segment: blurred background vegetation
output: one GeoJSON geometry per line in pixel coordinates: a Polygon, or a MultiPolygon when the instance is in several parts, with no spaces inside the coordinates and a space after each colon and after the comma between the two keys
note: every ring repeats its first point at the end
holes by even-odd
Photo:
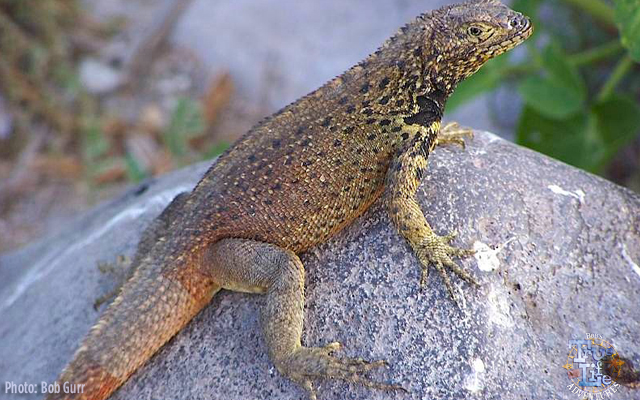
{"type": "Polygon", "coordinates": [[[516,60],[512,51],[489,62],[478,73],[460,85],[448,104],[449,111],[483,93],[494,91],[501,85],[509,86],[520,95],[523,105],[517,125],[516,142],[580,168],[607,177],[640,193],[640,147],[639,143],[640,123],[640,75],[637,70],[640,59],[640,0],[617,0],[610,2],[599,0],[517,0],[512,3],[513,8],[531,17],[536,29],[535,34],[526,43],[526,55],[519,54],[516,60]]]}
{"type": "MultiPolygon", "coordinates": [[[[127,23],[119,18],[95,21],[76,0],[0,0],[0,251],[15,248],[99,200],[112,196],[126,185],[221,153],[229,144],[269,111],[234,105],[234,85],[228,71],[219,71],[206,80],[195,55],[168,46],[166,38],[190,0],[179,0],[134,46],[134,51],[104,59],[104,49],[117,41],[127,23]]],[[[601,175],[640,192],[640,73],[640,0],[514,0],[510,6],[532,17],[537,31],[526,43],[526,49],[506,54],[490,62],[473,77],[462,83],[448,103],[448,112],[481,95],[505,88],[518,94],[523,106],[517,123],[516,142],[586,170],[601,175]]],[[[498,120],[502,111],[496,108],[493,112],[498,120]]]]}

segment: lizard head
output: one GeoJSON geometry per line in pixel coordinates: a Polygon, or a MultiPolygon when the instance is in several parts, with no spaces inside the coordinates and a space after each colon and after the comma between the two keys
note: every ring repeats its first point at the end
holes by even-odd
{"type": "Polygon", "coordinates": [[[529,37],[534,32],[529,18],[508,8],[497,0],[473,0],[464,3],[445,7],[433,12],[432,16],[433,26],[431,40],[435,45],[433,65],[438,69],[437,76],[448,76],[449,86],[454,86],[460,81],[475,73],[485,62],[517,46],[529,37]]]}

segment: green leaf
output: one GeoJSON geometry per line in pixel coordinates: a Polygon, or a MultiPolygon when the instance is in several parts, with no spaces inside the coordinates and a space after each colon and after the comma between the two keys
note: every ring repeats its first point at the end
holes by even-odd
{"type": "Polygon", "coordinates": [[[584,80],[580,74],[576,66],[570,63],[567,56],[557,44],[553,43],[546,47],[542,55],[543,65],[547,72],[550,80],[554,81],[556,84],[563,85],[571,89],[584,101],[587,96],[587,88],[584,80]]]}
{"type": "Polygon", "coordinates": [[[458,107],[484,92],[488,92],[496,88],[502,82],[502,72],[508,64],[508,54],[504,54],[494,59],[490,60],[473,75],[460,83],[447,102],[445,112],[450,112],[454,110],[458,107]]]}
{"type": "Polygon", "coordinates": [[[83,154],[86,161],[89,164],[106,154],[110,146],[97,120],[90,120],[87,124],[84,130],[83,150],[83,154]]]}
{"type": "Polygon", "coordinates": [[[211,159],[220,155],[228,148],[229,148],[230,144],[229,143],[225,141],[221,141],[212,145],[203,155],[203,159],[211,159]]]}
{"type": "Polygon", "coordinates": [[[512,2],[511,7],[512,9],[522,13],[530,18],[534,21],[534,26],[537,21],[538,10],[541,0],[516,0],[512,2]]]}
{"type": "Polygon", "coordinates": [[[527,105],[544,116],[555,119],[563,119],[575,114],[583,108],[587,97],[587,89],[584,81],[575,66],[569,63],[566,57],[558,46],[552,44],[547,47],[542,54],[541,59],[544,70],[544,76],[532,76],[520,83],[518,90],[527,105]]]}
{"type": "Polygon", "coordinates": [[[186,98],[181,98],[178,102],[172,114],[169,125],[163,136],[164,141],[172,154],[179,157],[185,155],[187,148],[187,140],[191,137],[202,132],[205,128],[205,124],[200,105],[197,101],[186,98]]]}
{"type": "Polygon", "coordinates": [[[630,56],[636,61],[640,63],[640,0],[615,0],[615,6],[614,15],[616,23],[621,33],[621,42],[629,51],[630,56]]]}
{"type": "Polygon", "coordinates": [[[593,153],[592,149],[585,140],[588,124],[588,116],[586,112],[579,113],[563,120],[551,119],[539,113],[531,107],[525,107],[520,118],[516,136],[517,143],[525,146],[580,168],[592,171],[597,167],[591,157],[593,153]]]}
{"type": "Polygon", "coordinates": [[[125,162],[128,179],[133,182],[139,182],[146,178],[148,174],[144,170],[140,164],[131,154],[127,152],[124,159],[125,162]]]}
{"type": "Polygon", "coordinates": [[[595,127],[597,131],[599,142],[603,143],[603,147],[602,164],[608,162],[619,150],[623,146],[628,143],[636,137],[640,131],[640,107],[631,97],[614,95],[595,105],[592,110],[595,118],[595,127]]]}
{"type": "Polygon", "coordinates": [[[546,117],[554,119],[564,119],[580,111],[583,105],[583,100],[579,93],[572,89],[548,79],[536,76],[533,76],[526,79],[518,85],[518,91],[522,97],[526,105],[535,110],[540,114],[546,117]]]}

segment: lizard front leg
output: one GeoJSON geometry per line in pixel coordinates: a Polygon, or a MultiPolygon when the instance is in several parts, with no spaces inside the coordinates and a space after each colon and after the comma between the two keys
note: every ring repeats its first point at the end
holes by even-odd
{"type": "Polygon", "coordinates": [[[461,146],[464,150],[465,146],[464,138],[466,137],[473,138],[473,130],[467,127],[461,126],[456,122],[450,122],[443,126],[440,130],[437,135],[436,144],[437,146],[441,145],[454,144],[461,146]]]}
{"type": "Polygon", "coordinates": [[[355,382],[371,387],[387,390],[402,389],[398,386],[380,383],[365,377],[368,371],[387,364],[383,361],[368,362],[361,359],[337,358],[330,354],[342,347],[336,341],[323,347],[306,347],[301,344],[304,307],[304,269],[301,261],[295,253],[272,244],[244,239],[224,239],[212,245],[206,252],[203,264],[216,283],[224,288],[237,291],[266,294],[266,303],[262,310],[262,326],[270,358],[281,374],[300,385],[307,390],[311,399],[317,399],[311,380],[327,378],[340,379],[355,382]]]}
{"type": "Polygon", "coordinates": [[[416,129],[413,138],[409,139],[398,151],[388,170],[386,178],[384,197],[391,219],[401,234],[409,243],[421,263],[422,268],[421,287],[425,284],[428,273],[428,267],[432,264],[437,270],[441,276],[447,289],[454,300],[456,299],[446,268],[450,269],[466,281],[473,284],[477,284],[473,277],[454,262],[451,257],[462,256],[467,256],[473,253],[471,250],[459,249],[449,244],[455,236],[455,232],[444,236],[437,236],[429,225],[416,199],[416,192],[427,165],[427,158],[429,153],[437,144],[436,140],[439,123],[434,123],[428,128],[416,129]]]}

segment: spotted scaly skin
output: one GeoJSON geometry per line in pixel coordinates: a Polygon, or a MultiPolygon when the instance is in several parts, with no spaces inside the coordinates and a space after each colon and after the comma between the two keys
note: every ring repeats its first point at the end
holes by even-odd
{"type": "Polygon", "coordinates": [[[376,382],[367,377],[367,372],[385,362],[338,358],[330,354],[341,346],[336,342],[316,349],[301,345],[304,302],[304,269],[298,254],[326,240],[359,217],[379,196],[386,203],[391,219],[412,247],[424,270],[434,264],[452,294],[447,268],[471,283],[475,280],[452,261],[452,257],[469,254],[448,245],[453,236],[437,237],[427,222],[414,196],[426,167],[428,155],[439,142],[461,143],[460,134],[451,128],[439,133],[444,104],[458,83],[478,70],[486,61],[518,45],[533,32],[528,19],[493,0],[476,0],[423,14],[399,30],[378,51],[334,80],[261,122],[218,159],[191,193],[178,196],[145,234],[134,258],[135,272],[84,341],[58,381],[85,385],[84,393],[75,395],[50,395],[47,399],[106,399],[222,289],[266,294],[266,304],[262,311],[262,325],[270,358],[281,374],[301,385],[313,400],[317,398],[311,382],[318,378],[342,379],[381,389],[399,389],[395,386],[376,382]]]}

